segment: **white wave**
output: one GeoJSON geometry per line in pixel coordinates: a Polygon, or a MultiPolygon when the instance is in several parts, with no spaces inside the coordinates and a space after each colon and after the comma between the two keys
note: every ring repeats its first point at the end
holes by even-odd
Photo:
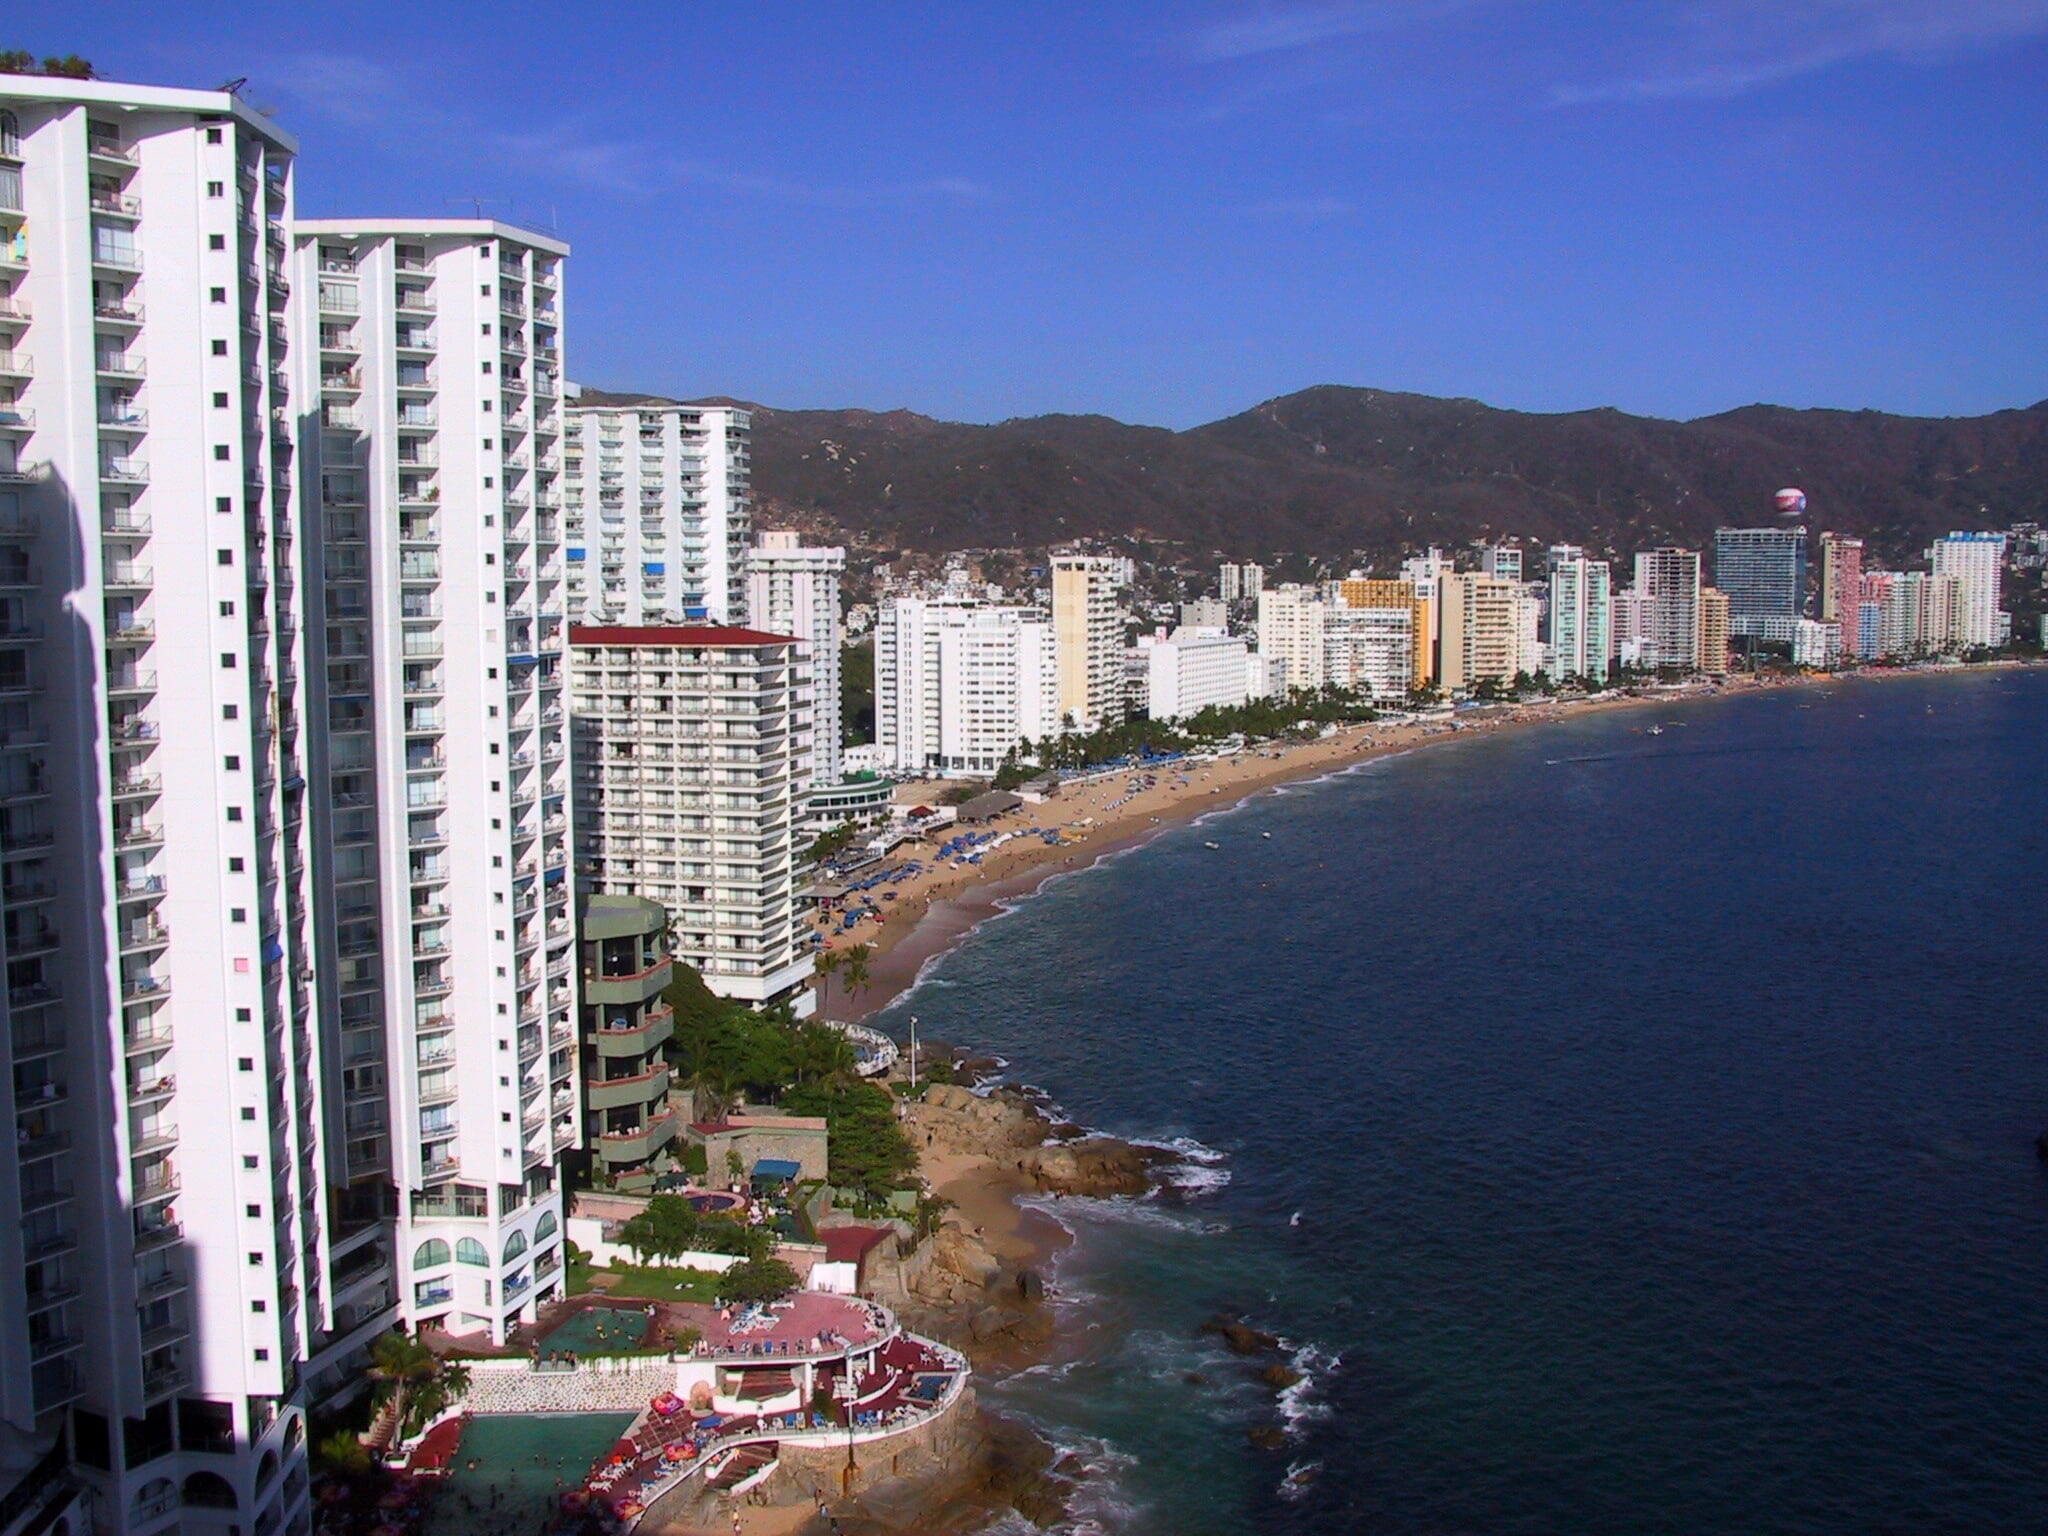
{"type": "Polygon", "coordinates": [[[1217,1235],[1232,1230],[1227,1222],[1203,1219],[1177,1207],[1159,1204],[1153,1197],[1099,1197],[1069,1196],[1056,1200],[1050,1196],[1036,1195],[1019,1200],[1020,1207],[1047,1213],[1078,1238],[1074,1223],[1081,1220],[1096,1225],[1127,1224],[1199,1235],[1217,1235]]]}
{"type": "Polygon", "coordinates": [[[1322,1461],[1299,1461],[1291,1463],[1277,1490],[1281,1497],[1290,1501],[1297,1501],[1307,1496],[1322,1469],[1322,1461]]]}
{"type": "Polygon", "coordinates": [[[1278,1406],[1287,1434],[1300,1438],[1310,1425],[1331,1418],[1335,1410],[1318,1394],[1328,1377],[1336,1372],[1341,1362],[1341,1354],[1329,1351],[1312,1342],[1297,1344],[1283,1338],[1283,1347],[1289,1351],[1288,1365],[1301,1378],[1279,1394],[1278,1406]]]}
{"type": "Polygon", "coordinates": [[[1164,1170],[1161,1175],[1164,1186],[1185,1199],[1214,1193],[1232,1183],[1233,1173],[1231,1169],[1189,1164],[1181,1164],[1164,1170]]]}

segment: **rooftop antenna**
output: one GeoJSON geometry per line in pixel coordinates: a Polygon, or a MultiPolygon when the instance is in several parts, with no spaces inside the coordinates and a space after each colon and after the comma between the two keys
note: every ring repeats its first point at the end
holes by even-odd
{"type": "Polygon", "coordinates": [[[476,219],[482,220],[485,216],[484,209],[487,203],[498,203],[501,199],[470,196],[450,199],[446,199],[449,203],[456,204],[468,203],[474,206],[476,219]]]}
{"type": "Polygon", "coordinates": [[[244,76],[234,78],[224,83],[218,88],[221,92],[238,95],[247,84],[250,77],[244,76]]]}

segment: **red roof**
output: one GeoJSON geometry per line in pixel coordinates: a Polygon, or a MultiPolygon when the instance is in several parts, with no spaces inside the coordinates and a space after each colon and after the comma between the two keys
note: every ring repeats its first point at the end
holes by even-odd
{"type": "Polygon", "coordinates": [[[892,1233],[891,1229],[851,1226],[826,1229],[818,1234],[830,1262],[858,1262],[864,1255],[892,1233]]]}
{"type": "Polygon", "coordinates": [[[570,625],[569,640],[572,645],[635,647],[665,646],[683,648],[747,647],[796,644],[796,639],[741,627],[708,625],[626,627],[570,625]]]}

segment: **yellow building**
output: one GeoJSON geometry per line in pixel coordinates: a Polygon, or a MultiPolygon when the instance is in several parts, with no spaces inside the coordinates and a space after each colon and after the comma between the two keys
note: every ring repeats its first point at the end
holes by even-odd
{"type": "Polygon", "coordinates": [[[1419,595],[1415,583],[1410,581],[1360,578],[1352,577],[1339,582],[1339,596],[1344,606],[1352,608],[1409,608],[1412,620],[1411,677],[1416,688],[1433,684],[1436,676],[1435,653],[1431,642],[1435,606],[1432,599],[1419,595]]]}
{"type": "Polygon", "coordinates": [[[1700,590],[1698,637],[1698,669],[1702,674],[1713,677],[1727,676],[1729,669],[1730,602],[1727,594],[1715,588],[1703,586],[1700,590]]]}
{"type": "Polygon", "coordinates": [[[1122,625],[1118,615],[1113,561],[1106,557],[1062,553],[1052,559],[1053,618],[1060,715],[1083,731],[1123,720],[1122,625]]]}

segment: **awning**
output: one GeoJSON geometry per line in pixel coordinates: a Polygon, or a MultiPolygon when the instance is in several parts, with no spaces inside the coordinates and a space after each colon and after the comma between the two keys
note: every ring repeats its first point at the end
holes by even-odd
{"type": "Polygon", "coordinates": [[[760,1159],[753,1166],[752,1175],[755,1180],[793,1182],[801,1173],[801,1164],[795,1161],[780,1159],[760,1159]]]}

